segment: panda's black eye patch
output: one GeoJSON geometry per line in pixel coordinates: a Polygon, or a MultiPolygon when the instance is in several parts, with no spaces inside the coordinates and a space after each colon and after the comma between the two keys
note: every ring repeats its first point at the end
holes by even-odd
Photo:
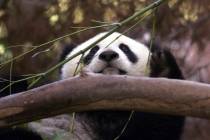
{"type": "Polygon", "coordinates": [[[84,64],[89,64],[93,58],[95,54],[96,54],[99,49],[99,46],[96,46],[92,48],[89,52],[84,58],[83,60],[84,64]]]}
{"type": "Polygon", "coordinates": [[[132,63],[136,63],[138,59],[137,60],[137,56],[134,54],[135,53],[131,51],[129,47],[125,44],[121,43],[119,46],[120,49],[124,52],[127,57],[132,63]]]}

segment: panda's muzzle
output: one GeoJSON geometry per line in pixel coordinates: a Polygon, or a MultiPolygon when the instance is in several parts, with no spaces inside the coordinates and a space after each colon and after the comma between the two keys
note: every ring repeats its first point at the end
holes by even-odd
{"type": "Polygon", "coordinates": [[[99,55],[99,59],[106,63],[106,65],[103,69],[96,73],[100,73],[112,75],[112,74],[125,75],[127,72],[121,69],[116,67],[117,66],[112,65],[112,62],[117,59],[119,58],[119,54],[117,52],[110,50],[108,50],[103,52],[99,55]]]}

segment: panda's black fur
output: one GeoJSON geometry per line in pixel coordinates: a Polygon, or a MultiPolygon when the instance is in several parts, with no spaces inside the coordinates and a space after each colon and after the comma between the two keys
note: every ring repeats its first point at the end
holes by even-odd
{"type": "MultiPolygon", "coordinates": [[[[80,132],[74,132],[77,138],[73,137],[67,139],[75,140],[79,139],[86,140],[114,140],[117,136],[121,136],[117,139],[120,140],[179,140],[182,133],[185,118],[181,116],[163,115],[154,113],[138,112],[134,112],[131,117],[132,118],[128,121],[132,111],[93,111],[89,112],[76,113],[75,120],[75,125],[77,121],[80,124],[74,127],[82,127],[74,130],[80,132]],[[129,122],[124,132],[120,135],[127,122],[129,122]]],[[[163,49],[156,46],[151,50],[150,66],[149,75],[147,71],[145,76],[156,77],[164,77],[174,79],[183,79],[182,74],[173,56],[168,49],[163,49]]],[[[10,128],[6,129],[0,129],[0,138],[6,140],[15,140],[18,138],[22,140],[30,139],[33,140],[40,140],[42,139],[37,133],[27,130],[20,128],[10,128]]],[[[118,44],[119,49],[124,55],[126,61],[131,63],[131,65],[135,65],[139,63],[139,59],[137,54],[132,49],[129,45],[132,44],[142,47],[143,52],[147,50],[143,44],[135,42],[131,39],[123,36],[122,42],[118,44]]],[[[101,48],[102,43],[98,45],[85,54],[83,59],[84,65],[90,65],[95,58],[96,53],[99,53],[98,59],[101,59],[101,61],[111,61],[120,57],[120,55],[115,52],[109,50],[100,52],[101,48]]],[[[117,69],[109,68],[106,70],[100,70],[96,73],[100,73],[117,74],[132,74],[132,72],[128,73],[128,69],[117,69]]],[[[61,60],[63,60],[70,55],[74,51],[79,47],[74,44],[71,44],[66,46],[66,47],[61,55],[61,60]]],[[[13,89],[18,89],[18,91],[12,91],[12,93],[19,92],[27,88],[26,84],[20,83],[24,85],[20,85],[13,89]]],[[[61,70],[61,77],[64,78],[70,77],[68,76],[63,76],[66,69],[65,66],[69,65],[72,66],[71,62],[64,65],[61,70]]],[[[113,36],[109,36],[109,40],[114,40],[113,36]]],[[[118,33],[114,33],[114,36],[122,35],[118,33]]],[[[85,48],[89,43],[83,44],[85,48]]],[[[92,41],[96,40],[94,36],[92,39],[92,41]]],[[[4,92],[4,94],[8,94],[8,92],[4,92]]],[[[146,55],[141,52],[143,56],[146,55]]],[[[75,64],[79,63],[75,61],[75,64]]]]}

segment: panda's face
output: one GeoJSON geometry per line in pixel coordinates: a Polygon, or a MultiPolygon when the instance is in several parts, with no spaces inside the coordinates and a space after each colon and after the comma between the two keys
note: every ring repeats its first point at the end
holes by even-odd
{"type": "MultiPolygon", "coordinates": [[[[140,43],[119,33],[116,33],[116,32],[111,35],[102,41],[98,43],[95,47],[86,52],[83,57],[83,64],[82,69],[86,69],[86,70],[94,73],[113,74],[128,75],[143,76],[147,76],[149,71],[147,70],[149,69],[147,65],[149,57],[149,50],[147,47],[140,43]]],[[[62,78],[65,78],[70,77],[75,75],[75,70],[76,70],[78,66],[78,62],[80,61],[81,55],[68,62],[63,66],[62,71],[62,78]]],[[[105,34],[106,33],[101,33],[83,43],[75,48],[67,57],[69,57],[74,54],[90,45],[91,44],[105,34]]]]}

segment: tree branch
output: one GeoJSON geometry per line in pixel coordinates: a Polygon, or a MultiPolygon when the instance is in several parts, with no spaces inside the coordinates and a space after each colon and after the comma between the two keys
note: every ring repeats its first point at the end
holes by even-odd
{"type": "Polygon", "coordinates": [[[53,83],[24,92],[6,97],[0,99],[0,127],[3,127],[15,125],[55,115],[72,112],[96,110],[103,110],[107,109],[112,110],[132,110],[154,112],[181,115],[186,115],[206,118],[210,118],[210,85],[187,81],[164,79],[166,78],[149,78],[143,77],[121,76],[110,76],[98,74],[82,74],[84,75],[53,83]]]}

